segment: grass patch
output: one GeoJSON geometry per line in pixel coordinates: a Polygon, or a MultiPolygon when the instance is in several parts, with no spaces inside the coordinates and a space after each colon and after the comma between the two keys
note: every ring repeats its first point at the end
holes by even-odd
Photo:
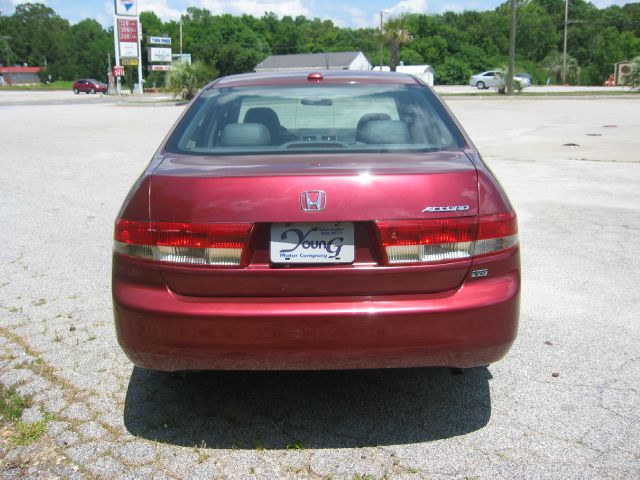
{"type": "Polygon", "coordinates": [[[18,422],[15,427],[15,431],[10,439],[11,444],[15,446],[24,446],[29,445],[42,437],[46,430],[47,425],[51,418],[50,416],[46,416],[39,421],[32,423],[18,422]]]}
{"type": "Polygon", "coordinates": [[[40,83],[28,85],[4,85],[0,86],[0,91],[28,91],[35,90],[33,91],[52,90],[72,90],[73,81],[56,81],[49,83],[40,83]]]}
{"type": "Polygon", "coordinates": [[[621,91],[615,90],[613,91],[571,91],[563,92],[565,91],[557,92],[524,92],[518,95],[535,97],[536,96],[621,96],[636,95],[640,94],[640,90],[633,90],[621,91]]]}
{"type": "Polygon", "coordinates": [[[0,387],[0,426],[4,427],[6,426],[11,433],[9,437],[9,444],[13,446],[26,446],[38,440],[45,433],[47,425],[52,418],[51,414],[45,414],[42,419],[33,423],[28,423],[20,421],[23,411],[27,408],[31,406],[31,402],[17,394],[13,388],[5,389],[0,387]]]}
{"type": "Polygon", "coordinates": [[[16,393],[14,388],[6,389],[0,387],[0,425],[4,425],[9,421],[13,422],[19,420],[24,409],[30,406],[28,401],[16,393]]]}

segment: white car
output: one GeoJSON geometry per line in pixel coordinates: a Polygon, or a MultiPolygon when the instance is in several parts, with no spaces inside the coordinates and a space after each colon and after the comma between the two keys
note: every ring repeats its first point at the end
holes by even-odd
{"type": "Polygon", "coordinates": [[[501,80],[500,79],[501,72],[498,70],[492,70],[471,76],[470,81],[470,85],[475,87],[479,89],[484,89],[492,87],[498,86],[501,80]]]}
{"type": "Polygon", "coordinates": [[[530,74],[526,73],[515,73],[514,76],[514,80],[519,81],[522,87],[523,88],[530,87],[531,85],[531,78],[530,74]]]}
{"type": "MultiPolygon", "coordinates": [[[[479,89],[485,89],[499,86],[502,81],[502,70],[491,70],[471,76],[469,84],[479,89]]],[[[516,73],[514,76],[514,80],[520,83],[523,89],[531,85],[530,76],[527,74],[516,73]]]]}

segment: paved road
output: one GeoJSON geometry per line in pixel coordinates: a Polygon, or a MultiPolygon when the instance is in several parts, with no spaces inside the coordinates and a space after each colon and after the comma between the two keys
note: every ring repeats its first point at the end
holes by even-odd
{"type": "Polygon", "coordinates": [[[514,478],[632,478],[640,476],[640,402],[637,379],[640,374],[640,326],[637,313],[640,230],[640,99],[482,99],[450,97],[448,103],[467,128],[510,195],[519,213],[523,259],[523,298],[520,335],[509,355],[497,364],[453,376],[447,369],[415,369],[395,371],[290,373],[199,373],[181,379],[132,367],[117,346],[112,323],[109,287],[112,223],[126,193],[182,107],[106,104],[0,106],[2,149],[0,160],[0,383],[30,397],[34,405],[23,413],[25,423],[48,419],[47,435],[30,446],[10,448],[0,434],[5,450],[0,469],[3,478],[343,478],[514,478]]]}
{"type": "MultiPolygon", "coordinates": [[[[47,105],[51,106],[58,105],[80,105],[106,103],[142,104],[164,102],[170,102],[174,100],[173,95],[166,93],[161,93],[138,95],[125,95],[117,97],[101,94],[87,94],[83,93],[76,95],[71,91],[63,90],[39,91],[15,90],[0,90],[0,106],[26,106],[47,105]]],[[[183,103],[177,101],[174,103],[183,103]]]]}

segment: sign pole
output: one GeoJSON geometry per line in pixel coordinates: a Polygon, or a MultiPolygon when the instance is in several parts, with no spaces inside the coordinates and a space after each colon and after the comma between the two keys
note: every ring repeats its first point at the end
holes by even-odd
{"type": "Polygon", "coordinates": [[[137,18],[138,32],[138,66],[137,70],[138,76],[139,92],[140,94],[144,93],[143,83],[142,66],[142,56],[141,45],[142,31],[142,27],[138,14],[137,18]]]}
{"type": "MultiPolygon", "coordinates": [[[[118,16],[114,15],[114,57],[115,65],[120,66],[119,44],[118,39],[118,30],[117,17],[118,16]]],[[[116,94],[119,95],[121,94],[121,77],[117,75],[116,80],[116,94]]]]}

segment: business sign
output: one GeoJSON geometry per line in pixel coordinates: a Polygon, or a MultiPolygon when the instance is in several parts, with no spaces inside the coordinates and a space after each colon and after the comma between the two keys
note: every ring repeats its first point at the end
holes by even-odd
{"type": "Polygon", "coordinates": [[[173,54],[172,57],[173,61],[179,62],[181,63],[190,64],[192,63],[192,59],[191,54],[185,54],[187,53],[183,54],[173,54]]]}
{"type": "Polygon", "coordinates": [[[150,62],[172,62],[172,53],[171,48],[167,48],[149,47],[148,50],[148,57],[150,62]]]}
{"type": "Polygon", "coordinates": [[[133,58],[137,59],[138,52],[136,43],[132,43],[120,42],[120,54],[121,58],[133,58]]]}
{"type": "Polygon", "coordinates": [[[121,58],[121,61],[122,65],[127,66],[137,66],[139,62],[138,63],[138,58],[121,58]]]}
{"type": "Polygon", "coordinates": [[[137,0],[115,0],[115,9],[116,15],[131,16],[137,16],[137,0]]]}
{"type": "Polygon", "coordinates": [[[120,57],[138,57],[138,23],[137,19],[122,19],[118,18],[117,21],[118,34],[120,53],[120,57]]]}
{"type": "Polygon", "coordinates": [[[172,66],[170,65],[150,65],[149,68],[149,70],[154,71],[167,71],[171,70],[172,66]]]}
{"type": "Polygon", "coordinates": [[[137,20],[133,19],[117,19],[118,27],[118,37],[120,42],[133,42],[137,43],[138,39],[138,27],[137,20]]]}
{"type": "Polygon", "coordinates": [[[113,76],[120,77],[124,76],[125,74],[125,70],[124,66],[115,66],[112,68],[112,72],[113,76]]]}
{"type": "Polygon", "coordinates": [[[173,44],[170,37],[159,37],[149,36],[148,39],[148,44],[169,45],[173,44]]]}

